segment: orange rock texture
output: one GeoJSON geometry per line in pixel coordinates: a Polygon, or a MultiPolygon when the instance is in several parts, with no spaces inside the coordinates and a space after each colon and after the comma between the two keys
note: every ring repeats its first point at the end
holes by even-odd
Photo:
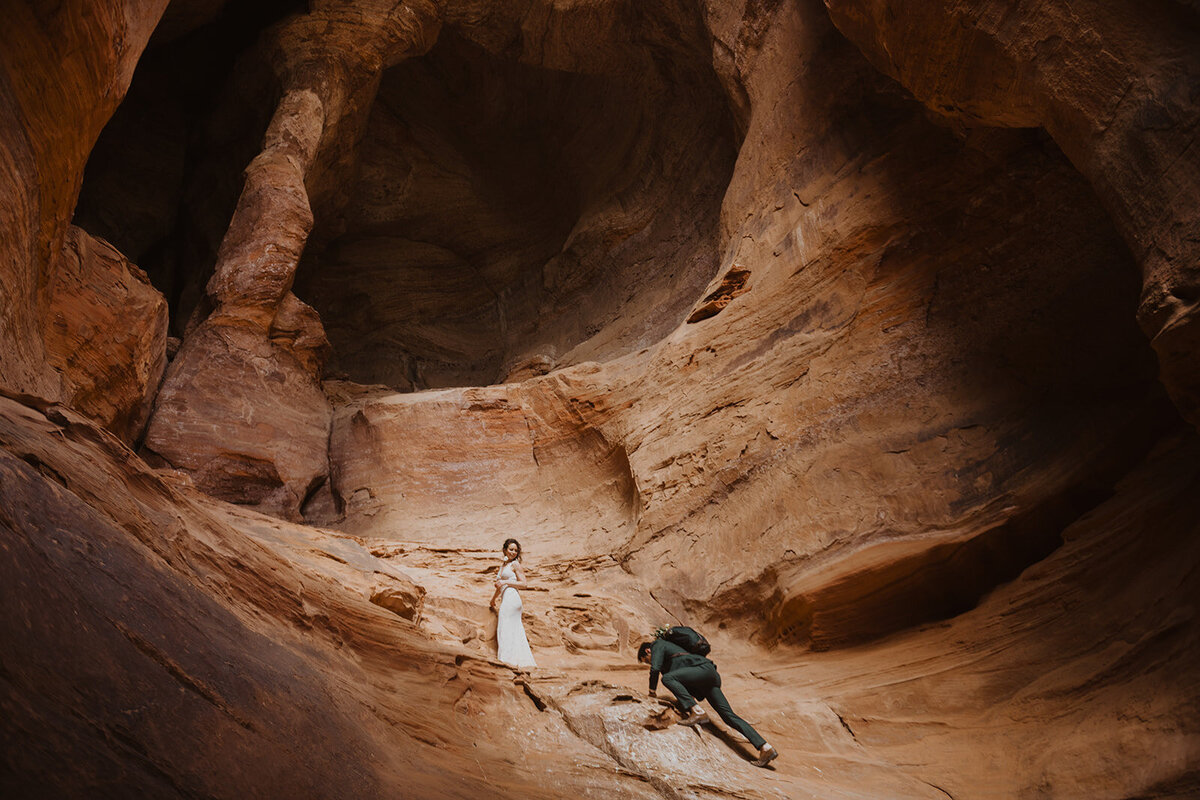
{"type": "Polygon", "coordinates": [[[1179,0],[1000,3],[989,0],[526,0],[72,1],[13,7],[0,39],[0,789],[3,797],[824,798],[1200,797],[1200,340],[1200,149],[1200,10],[1179,0]],[[708,635],[732,705],[784,754],[765,771],[751,766],[752,748],[725,726],[679,727],[666,700],[651,698],[633,651],[660,623],[689,623],[708,635]],[[539,668],[517,671],[498,661],[490,601],[501,541],[513,535],[525,548],[524,622],[539,668]]]}

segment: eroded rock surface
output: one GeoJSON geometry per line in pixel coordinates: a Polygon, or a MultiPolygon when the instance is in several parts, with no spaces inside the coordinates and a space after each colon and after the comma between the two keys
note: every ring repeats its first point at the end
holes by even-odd
{"type": "Polygon", "coordinates": [[[101,129],[128,88],[136,62],[168,0],[156,0],[131,6],[121,0],[95,3],[77,0],[60,5],[22,4],[9,8],[0,61],[6,79],[0,87],[0,172],[5,200],[0,206],[0,293],[5,298],[0,319],[0,389],[57,400],[62,392],[61,382],[49,363],[41,331],[48,315],[47,287],[58,267],[87,157],[101,129]]]}
{"type": "Polygon", "coordinates": [[[1194,132],[1200,120],[1197,9],[1172,1],[1032,5],[1012,15],[1004,3],[827,0],[833,19],[879,68],[897,79],[934,112],[965,124],[1044,128],[1078,169],[1092,182],[1141,266],[1144,283],[1137,315],[1162,364],[1163,380],[1184,415],[1195,424],[1200,403],[1200,375],[1196,368],[1198,253],[1195,210],[1200,193],[1194,132]]]}
{"type": "Polygon", "coordinates": [[[298,277],[298,290],[330,321],[336,368],[358,382],[386,384],[404,390],[503,382],[588,360],[606,359],[652,344],[676,326],[717,267],[719,203],[736,155],[734,124],[722,98],[700,27],[673,2],[638,11],[613,4],[592,9],[545,9],[546,19],[530,19],[528,33],[504,29],[517,10],[496,9],[487,24],[465,20],[444,32],[428,55],[400,63],[385,73],[359,149],[357,179],[344,212],[318,225],[298,277]],[[568,35],[589,37],[587,49],[537,49],[541,42],[568,35]]]}
{"type": "Polygon", "coordinates": [[[331,460],[336,465],[332,489],[342,500],[344,518],[338,527],[371,540],[401,539],[479,548],[492,547],[511,532],[537,539],[541,558],[568,558],[611,551],[613,543],[627,540],[635,529],[639,507],[637,488],[624,450],[584,423],[561,386],[549,385],[515,385],[403,395],[377,392],[348,398],[336,410],[331,442],[331,460]],[[463,448],[464,434],[473,444],[463,448]]]}
{"type": "Polygon", "coordinates": [[[112,437],[69,411],[50,409],[47,416],[0,398],[0,524],[3,534],[4,738],[0,782],[8,796],[116,794],[241,796],[278,794],[446,797],[469,798],[507,790],[510,796],[557,797],[559,791],[653,798],[637,778],[614,772],[607,759],[536,708],[505,667],[430,638],[407,619],[370,601],[379,579],[404,586],[395,569],[348,540],[229,507],[188,489],[169,486],[112,437]],[[546,757],[560,765],[553,782],[521,776],[546,757]],[[70,767],[47,768],[50,753],[70,754],[70,767]],[[522,731],[520,746],[494,734],[506,729],[522,731]]]}
{"type": "Polygon", "coordinates": [[[1200,58],[1195,4],[860,0],[477,3],[376,0],[258,3],[76,1],[16,8],[0,40],[0,287],[4,292],[0,364],[0,795],[744,798],[1188,797],[1200,794],[1200,662],[1194,245],[1200,58]],[[662,622],[689,622],[708,634],[732,705],[784,753],[767,771],[753,768],[748,744],[719,724],[685,731],[665,704],[650,699],[634,647],[662,622]],[[495,661],[495,617],[488,608],[501,540],[514,535],[525,547],[525,623],[539,668],[517,672],[495,661]],[[178,338],[140,450],[134,450],[166,350],[165,307],[178,338]],[[146,49],[127,101],[84,172],[85,158],[146,49]]]}
{"type": "Polygon", "coordinates": [[[331,408],[319,385],[293,353],[263,335],[262,330],[234,322],[205,322],[188,337],[169,368],[146,435],[145,447],[151,457],[188,472],[199,487],[218,498],[254,506],[287,518],[298,518],[303,501],[327,479],[331,408]]]}
{"type": "Polygon", "coordinates": [[[64,400],[108,428],[128,444],[133,444],[143,432],[166,365],[167,325],[167,303],[143,272],[106,242],[94,238],[74,226],[68,232],[63,253],[49,289],[50,303],[45,338],[48,360],[63,375],[64,400]]]}

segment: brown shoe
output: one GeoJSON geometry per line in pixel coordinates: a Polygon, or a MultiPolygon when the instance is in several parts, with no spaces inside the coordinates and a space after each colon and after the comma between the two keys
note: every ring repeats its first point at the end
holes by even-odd
{"type": "Polygon", "coordinates": [[[759,753],[759,757],[751,762],[758,767],[764,767],[768,765],[770,761],[778,757],[779,753],[769,744],[765,744],[759,753]]]}
{"type": "Polygon", "coordinates": [[[692,712],[680,720],[678,724],[689,726],[696,726],[708,720],[708,715],[701,709],[695,708],[692,712]]]}

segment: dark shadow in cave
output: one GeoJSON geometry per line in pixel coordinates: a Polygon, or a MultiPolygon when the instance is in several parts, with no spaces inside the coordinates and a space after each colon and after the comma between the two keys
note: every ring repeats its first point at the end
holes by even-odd
{"type": "Polygon", "coordinates": [[[396,66],[385,74],[358,154],[357,177],[347,204],[335,220],[320,215],[298,273],[294,291],[319,311],[335,353],[328,372],[362,383],[382,383],[403,391],[517,380],[585,360],[604,360],[649,345],[678,325],[718,269],[719,210],[739,146],[727,103],[702,47],[676,47],[670,59],[657,58],[650,47],[625,52],[608,67],[585,73],[531,66],[492,52],[447,28],[429,55],[396,66]]]}
{"type": "Polygon", "coordinates": [[[266,27],[307,7],[303,0],[270,0],[256,3],[227,3],[210,21],[189,20],[186,10],[173,16],[169,8],[137,66],[128,94],[100,135],[89,158],[73,222],[91,234],[105,238],[142,269],[169,301],[171,334],[180,336],[202,295],[243,183],[243,170],[261,147],[262,137],[277,102],[279,86],[267,64],[247,56],[266,27]]]}

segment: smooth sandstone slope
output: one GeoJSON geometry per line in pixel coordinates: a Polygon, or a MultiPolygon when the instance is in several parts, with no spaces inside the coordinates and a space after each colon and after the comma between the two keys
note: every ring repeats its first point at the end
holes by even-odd
{"type": "MultiPolygon", "coordinates": [[[[153,150],[180,184],[147,196],[181,198],[175,222],[134,194],[87,194],[76,215],[149,261],[182,336],[141,452],[160,472],[46,391],[37,321],[54,259],[16,251],[4,278],[15,285],[4,407],[5,785],[21,793],[304,796],[935,797],[1186,797],[1198,792],[1195,453],[1190,375],[1187,197],[1200,179],[1189,137],[1196,52],[1179,45],[1196,26],[1191,9],[1164,2],[1137,23],[1098,7],[1063,39],[1058,5],[997,12],[986,3],[923,6],[795,2],[632,5],[606,2],[274,5],[189,147],[153,150]],[[769,772],[749,767],[747,745],[717,731],[664,730],[630,650],[654,625],[674,617],[710,632],[734,705],[788,754],[769,772]],[[529,553],[528,627],[542,669],[521,677],[491,660],[490,555],[505,535],[520,535],[529,553]],[[1098,132],[1063,110],[1135,72],[1137,109],[1098,132]],[[224,218],[207,190],[230,182],[211,143],[247,139],[264,113],[262,144],[224,218]],[[1018,70],[1003,89],[955,84],[1067,41],[1071,82],[1046,67],[1018,70]],[[1121,154],[1144,144],[1151,167],[1137,181],[1121,154]],[[1162,324],[1164,291],[1183,304],[1162,324]]],[[[86,153],[96,128],[66,122],[106,118],[121,84],[101,100],[84,90],[41,118],[6,112],[13,198],[30,197],[22,175],[77,189],[83,165],[40,143],[65,136],[86,153]]],[[[228,21],[206,3],[174,2],[162,46],[187,54],[228,21]]],[[[136,370],[120,416],[78,402],[100,425],[137,418],[152,371],[136,370]]],[[[27,61],[5,60],[7,86],[32,86],[55,73],[22,49],[27,61]]],[[[131,158],[112,148],[88,175],[118,186],[131,158]]],[[[97,36],[82,57],[110,67],[136,57],[97,36]]],[[[136,19],[143,44],[159,8],[110,5],[109,17],[136,19]]],[[[158,84],[133,95],[148,119],[171,92],[158,84]]],[[[83,11],[74,5],[43,16],[69,28],[83,11]]],[[[150,364],[163,334],[140,333],[150,364]]],[[[132,357],[113,348],[110,369],[121,375],[132,357]]]]}
{"type": "Polygon", "coordinates": [[[350,541],[224,507],[186,487],[171,487],[113,438],[71,412],[51,407],[43,414],[3,398],[3,495],[5,615],[3,784],[6,796],[303,796],[524,797],[601,796],[654,797],[638,777],[614,770],[609,759],[532,703],[506,668],[432,639],[399,613],[370,598],[404,593],[412,582],[350,541]],[[554,781],[526,764],[554,763],[554,781]],[[523,731],[519,749],[502,731],[523,731]]]}

